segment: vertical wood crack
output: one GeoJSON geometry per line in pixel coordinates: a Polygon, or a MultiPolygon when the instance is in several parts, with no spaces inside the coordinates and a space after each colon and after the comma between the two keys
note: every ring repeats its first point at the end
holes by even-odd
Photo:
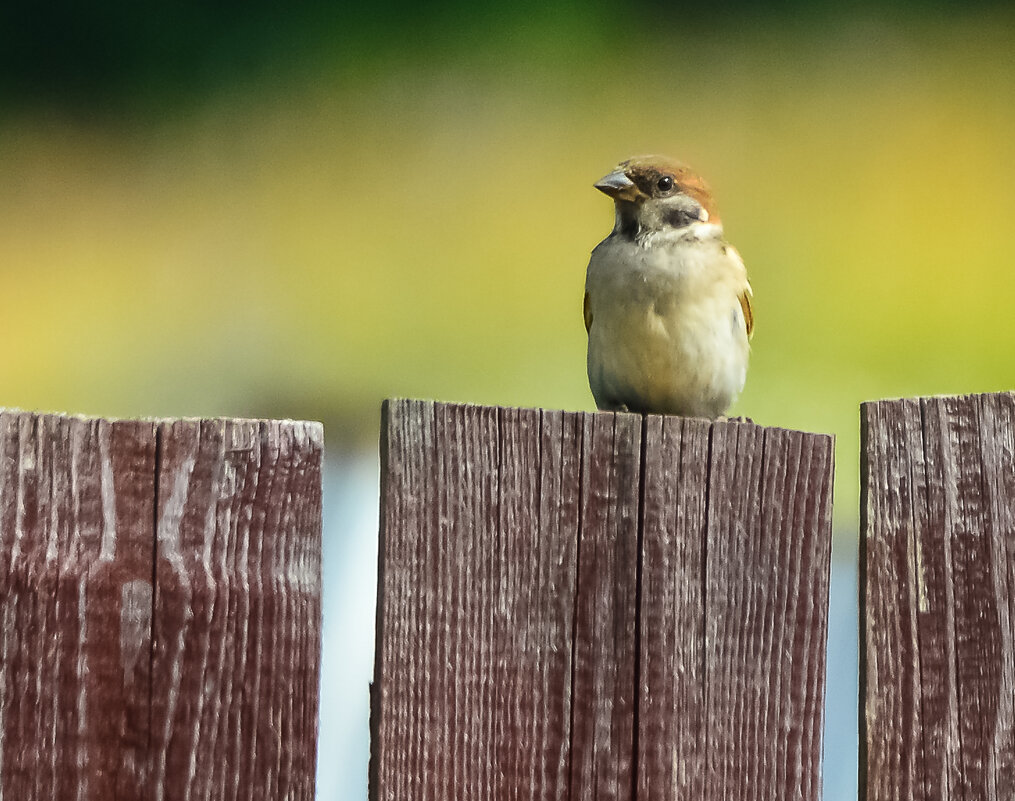
{"type": "MultiPolygon", "coordinates": [[[[920,692],[921,744],[924,756],[923,765],[923,773],[919,778],[923,787],[925,797],[929,797],[929,791],[926,758],[928,751],[926,739],[928,735],[927,714],[925,700],[920,618],[920,600],[926,591],[923,585],[922,566],[918,562],[917,555],[923,547],[919,540],[921,532],[917,530],[917,514],[918,500],[915,496],[916,485],[916,467],[919,462],[923,464],[925,481],[924,504],[925,520],[930,521],[930,481],[928,473],[928,460],[926,408],[926,398],[920,398],[918,404],[920,428],[920,453],[910,453],[910,483],[912,499],[911,529],[913,540],[913,562],[912,566],[917,604],[915,637],[916,635],[918,687],[920,692]]],[[[947,789],[950,779],[947,769],[944,774],[947,789]]],[[[953,668],[956,672],[956,689],[957,687],[957,657],[953,668]]],[[[903,416],[903,425],[906,427],[908,414],[903,416]]]]}
{"type": "Polygon", "coordinates": [[[874,406],[869,403],[860,406],[860,469],[859,473],[860,495],[860,531],[857,554],[858,570],[857,592],[858,612],[858,663],[859,667],[857,704],[858,724],[858,801],[867,801],[867,784],[868,734],[866,708],[867,688],[867,671],[863,668],[867,663],[867,615],[866,590],[868,578],[867,573],[867,539],[869,530],[870,462],[868,447],[870,440],[869,415],[874,406]]]}
{"type": "Polygon", "coordinates": [[[636,580],[635,597],[634,646],[633,729],[632,735],[631,780],[631,800],[636,801],[638,796],[640,729],[641,678],[642,602],[642,583],[646,479],[646,460],[648,428],[646,415],[641,415],[641,430],[637,524],[636,580]]]}
{"type": "MultiPolygon", "coordinates": [[[[575,560],[571,638],[571,647],[569,697],[570,702],[569,715],[568,784],[568,798],[574,800],[573,780],[575,715],[575,697],[574,692],[577,655],[577,639],[581,566],[581,545],[583,530],[585,481],[584,477],[585,459],[585,425],[587,414],[579,413],[576,417],[576,429],[578,462],[577,469],[578,480],[576,541],[575,546],[575,560]]],[[[561,459],[561,478],[564,479],[564,460],[561,459]]]]}
{"type": "Polygon", "coordinates": [[[702,700],[703,704],[702,719],[707,723],[703,727],[703,752],[704,785],[707,791],[709,783],[709,762],[711,755],[710,729],[707,724],[708,716],[709,685],[710,677],[708,669],[708,604],[709,522],[712,516],[711,499],[711,489],[713,466],[713,450],[715,423],[709,423],[708,434],[704,491],[704,512],[701,536],[701,653],[702,700]]]}
{"type": "Polygon", "coordinates": [[[157,642],[156,637],[156,616],[158,600],[158,583],[157,578],[159,553],[158,549],[160,498],[160,484],[164,427],[165,423],[157,423],[153,425],[154,441],[154,455],[153,496],[151,588],[150,643],[148,681],[148,725],[147,762],[146,769],[151,776],[153,755],[152,748],[154,675],[157,642]]]}

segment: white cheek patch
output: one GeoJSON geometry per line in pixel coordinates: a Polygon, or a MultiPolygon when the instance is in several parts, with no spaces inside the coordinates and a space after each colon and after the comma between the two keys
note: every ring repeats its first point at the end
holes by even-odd
{"type": "Polygon", "coordinates": [[[709,215],[707,211],[702,207],[699,213],[699,219],[703,222],[707,222],[709,219],[709,215]]]}

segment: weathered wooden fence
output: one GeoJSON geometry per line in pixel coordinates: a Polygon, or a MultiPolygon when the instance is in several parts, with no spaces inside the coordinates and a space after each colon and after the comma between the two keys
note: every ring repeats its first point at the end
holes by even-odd
{"type": "Polygon", "coordinates": [[[371,798],[378,799],[757,799],[819,799],[830,537],[832,438],[746,424],[603,413],[585,414],[396,401],[385,404],[382,426],[382,500],[377,648],[372,717],[371,798]]]}
{"type": "MultiPolygon", "coordinates": [[[[382,429],[382,500],[377,648],[372,714],[371,796],[375,801],[490,798],[819,799],[832,475],[832,438],[742,423],[394,401],[385,405],[382,429]]],[[[320,618],[321,430],[316,424],[245,421],[109,421],[0,411],[0,799],[310,799],[313,795],[320,618]]],[[[1015,394],[873,402],[862,406],[860,585],[862,799],[1015,799],[1015,394]]]]}
{"type": "Polygon", "coordinates": [[[860,742],[861,796],[873,801],[921,799],[1015,799],[1015,422],[1015,394],[988,395],[871,402],[862,407],[860,592],[862,728],[860,742]]]}
{"type": "Polygon", "coordinates": [[[316,423],[223,420],[139,422],[0,412],[0,798],[6,801],[146,799],[312,799],[317,722],[320,587],[322,430],[316,423]]]}

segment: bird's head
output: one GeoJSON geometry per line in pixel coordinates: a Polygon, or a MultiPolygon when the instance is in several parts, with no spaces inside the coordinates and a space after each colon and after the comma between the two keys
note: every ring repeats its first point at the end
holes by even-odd
{"type": "Polygon", "coordinates": [[[615,200],[617,216],[616,231],[631,237],[677,231],[696,223],[720,223],[710,190],[699,175],[685,165],[662,156],[645,156],[630,159],[623,162],[596,183],[595,187],[615,200]]]}

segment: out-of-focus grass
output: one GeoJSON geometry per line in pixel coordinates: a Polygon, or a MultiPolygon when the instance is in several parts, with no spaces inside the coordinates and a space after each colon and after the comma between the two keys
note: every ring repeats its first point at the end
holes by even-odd
{"type": "Polygon", "coordinates": [[[495,403],[589,408],[580,307],[586,256],[612,224],[611,204],[590,187],[615,161],[638,152],[660,151],[686,159],[711,179],[730,238],[745,257],[754,283],[758,326],[747,390],[734,410],[763,423],[835,432],[839,436],[837,508],[848,518],[856,507],[857,404],[862,398],[1010,388],[1015,364],[1015,258],[1008,235],[1015,215],[1015,16],[995,10],[931,22],[874,20],[788,30],[766,25],[724,35],[637,37],[628,31],[591,30],[579,50],[560,52],[553,37],[524,29],[501,35],[492,53],[479,40],[430,63],[410,58],[366,66],[358,77],[322,66],[313,75],[214,96],[167,120],[81,122],[27,112],[0,122],[0,404],[119,414],[269,414],[323,416],[344,436],[374,439],[379,399],[395,394],[495,403]]]}

